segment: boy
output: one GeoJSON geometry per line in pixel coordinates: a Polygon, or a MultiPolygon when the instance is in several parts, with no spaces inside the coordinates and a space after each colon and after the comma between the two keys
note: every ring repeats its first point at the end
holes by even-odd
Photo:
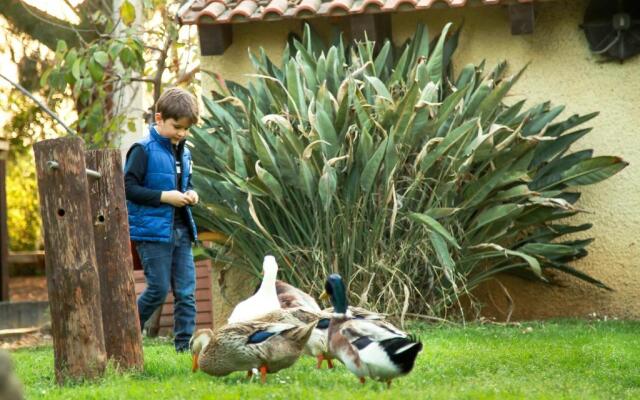
{"type": "Polygon", "coordinates": [[[195,325],[196,312],[195,297],[195,267],[190,243],[196,240],[196,230],[190,207],[198,202],[199,196],[191,187],[191,155],[185,143],[189,127],[198,121],[198,110],[195,98],[187,92],[176,87],[165,91],[160,97],[156,105],[155,124],[150,127],[149,135],[132,146],[128,153],[125,168],[125,186],[131,238],[134,243],[144,270],[147,286],[137,301],[141,328],[155,310],[163,304],[171,286],[175,299],[174,314],[174,345],[178,352],[187,351],[195,325]]]}

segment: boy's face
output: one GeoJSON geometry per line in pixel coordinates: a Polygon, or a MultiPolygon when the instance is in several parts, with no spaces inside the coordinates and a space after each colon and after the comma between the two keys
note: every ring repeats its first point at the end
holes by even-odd
{"type": "Polygon", "coordinates": [[[159,134],[164,137],[169,139],[173,144],[177,144],[188,136],[189,130],[191,123],[189,118],[185,117],[175,120],[173,118],[163,119],[161,113],[156,113],[155,115],[156,129],[159,134]]]}

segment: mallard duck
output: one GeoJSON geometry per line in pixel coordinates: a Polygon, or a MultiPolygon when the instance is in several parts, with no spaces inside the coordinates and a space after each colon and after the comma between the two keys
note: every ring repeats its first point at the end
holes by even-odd
{"type": "MultiPolygon", "coordinates": [[[[313,297],[296,287],[280,280],[276,280],[276,291],[280,305],[284,309],[302,308],[316,313],[321,312],[321,317],[305,347],[305,354],[316,358],[317,362],[316,368],[321,369],[325,359],[330,370],[334,367],[332,359],[336,358],[329,352],[328,345],[328,330],[331,314],[334,312],[332,307],[321,311],[320,307],[313,297]]],[[[362,308],[349,306],[349,309],[355,318],[364,319],[375,319],[380,320],[385,319],[383,315],[366,310],[362,308]]]]}
{"type": "MultiPolygon", "coordinates": [[[[352,306],[348,306],[347,308],[352,317],[356,319],[379,320],[386,320],[386,315],[368,310],[360,307],[352,306]]],[[[323,312],[333,314],[335,309],[333,307],[329,307],[322,310],[323,312]]]]}
{"type": "Polygon", "coordinates": [[[313,297],[294,286],[280,280],[276,280],[275,284],[277,296],[281,307],[284,309],[301,307],[309,310],[318,312],[322,310],[313,297]]]}
{"type": "Polygon", "coordinates": [[[13,365],[9,353],[3,350],[0,350],[0,399],[14,399],[18,400],[23,399],[23,391],[22,386],[14,371],[13,365]]]}
{"type": "MultiPolygon", "coordinates": [[[[330,317],[330,313],[324,313],[322,317],[318,322],[305,346],[305,354],[317,358],[317,368],[320,369],[324,360],[327,360],[328,368],[333,368],[332,357],[328,351],[328,339],[327,335],[330,317]]],[[[294,286],[280,280],[276,280],[276,292],[282,309],[293,309],[300,308],[317,313],[321,313],[321,309],[313,297],[294,286]]]]}
{"type": "Polygon", "coordinates": [[[280,370],[291,366],[300,356],[316,324],[317,317],[309,317],[312,322],[301,324],[299,319],[293,313],[285,311],[275,311],[265,315],[263,320],[256,320],[226,325],[214,332],[210,329],[201,329],[194,334],[190,342],[190,347],[193,358],[193,371],[200,369],[206,373],[216,376],[223,376],[236,371],[250,371],[255,368],[259,370],[261,375],[261,382],[266,382],[266,373],[274,373],[280,370]]]}
{"type": "Polygon", "coordinates": [[[389,387],[393,378],[408,374],[413,368],[417,355],[422,349],[422,344],[414,337],[398,329],[384,320],[358,319],[353,318],[348,310],[348,305],[345,285],[340,275],[332,274],[327,279],[324,292],[321,298],[330,298],[335,311],[329,325],[329,351],[347,367],[364,384],[366,377],[386,382],[389,387]]]}
{"type": "Polygon", "coordinates": [[[259,289],[254,295],[236,305],[228,319],[228,323],[232,323],[243,322],[252,320],[269,312],[280,309],[280,303],[277,296],[275,283],[277,275],[278,267],[275,258],[268,254],[264,259],[263,264],[263,279],[259,289]]]}
{"type": "MultiPolygon", "coordinates": [[[[317,368],[320,369],[324,360],[326,360],[328,368],[331,369],[334,367],[332,360],[336,358],[329,350],[328,341],[328,337],[331,315],[334,312],[333,307],[322,309],[321,316],[323,317],[319,320],[305,349],[306,353],[316,357],[317,361],[317,368]]],[[[349,306],[348,309],[352,316],[357,319],[361,319],[384,320],[384,315],[380,314],[358,307],[349,306]]]]}

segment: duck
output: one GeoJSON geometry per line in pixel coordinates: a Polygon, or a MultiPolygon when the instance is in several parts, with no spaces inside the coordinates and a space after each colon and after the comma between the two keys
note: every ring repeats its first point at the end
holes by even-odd
{"type": "Polygon", "coordinates": [[[275,284],[276,292],[281,308],[285,309],[298,308],[304,308],[313,311],[318,312],[322,311],[320,307],[313,297],[300,289],[292,285],[281,280],[276,280],[275,284]]]}
{"type": "Polygon", "coordinates": [[[189,344],[192,355],[192,372],[199,370],[214,376],[224,376],[236,371],[248,371],[248,376],[252,375],[253,368],[259,370],[261,377],[261,382],[266,383],[266,373],[274,373],[293,365],[303,353],[305,346],[318,320],[318,316],[303,310],[288,311],[278,310],[265,314],[262,318],[251,321],[227,324],[215,331],[207,328],[196,331],[192,337],[189,344]],[[302,323],[301,319],[310,322],[302,323]]]}
{"type": "MultiPolygon", "coordinates": [[[[313,297],[300,289],[292,285],[281,280],[275,280],[276,292],[282,309],[293,309],[300,308],[320,314],[320,318],[312,333],[310,338],[305,347],[305,354],[317,359],[316,368],[321,369],[325,360],[329,370],[334,368],[333,360],[336,358],[330,353],[328,346],[328,329],[333,307],[322,310],[313,297]]],[[[383,315],[358,307],[348,306],[354,318],[365,319],[372,319],[381,320],[385,318],[383,315]]]]}
{"type": "Polygon", "coordinates": [[[230,323],[234,323],[250,321],[270,312],[281,309],[280,303],[277,296],[275,283],[277,278],[278,266],[274,256],[266,255],[263,261],[263,278],[259,288],[255,294],[243,301],[237,304],[226,322],[230,323]]]}
{"type": "MultiPolygon", "coordinates": [[[[307,344],[305,351],[309,355],[314,356],[317,360],[316,368],[321,370],[324,361],[326,360],[328,369],[334,368],[333,360],[336,358],[329,350],[328,343],[328,332],[331,316],[334,311],[332,306],[321,311],[321,316],[313,333],[307,344]]],[[[384,320],[385,316],[381,314],[358,307],[349,306],[348,309],[353,318],[361,319],[384,320]]]]}
{"type": "Polygon", "coordinates": [[[339,274],[331,274],[327,279],[325,285],[325,291],[320,298],[331,300],[334,311],[329,324],[328,333],[328,350],[353,373],[364,384],[367,377],[384,382],[390,387],[393,379],[408,374],[413,368],[418,354],[422,351],[423,345],[415,336],[407,334],[384,320],[354,318],[348,308],[348,304],[346,287],[342,278],[339,274]]]}
{"type": "Polygon", "coordinates": [[[292,285],[280,280],[276,280],[276,292],[282,309],[302,309],[316,313],[322,313],[322,318],[320,318],[309,339],[305,347],[304,353],[309,356],[315,357],[317,361],[316,368],[321,369],[324,361],[326,360],[328,368],[332,369],[334,366],[332,362],[333,358],[328,350],[328,340],[327,331],[331,314],[322,311],[320,307],[313,297],[300,289],[292,285]]]}
{"type": "MultiPolygon", "coordinates": [[[[386,320],[387,316],[384,314],[365,309],[365,308],[354,306],[348,306],[347,308],[352,317],[356,319],[379,320],[386,320]]],[[[324,309],[323,308],[322,312],[332,314],[334,313],[334,307],[328,307],[324,309]]]]}
{"type": "Polygon", "coordinates": [[[0,399],[12,399],[19,400],[23,399],[23,390],[22,385],[15,373],[10,355],[5,351],[0,349],[0,399]]]}

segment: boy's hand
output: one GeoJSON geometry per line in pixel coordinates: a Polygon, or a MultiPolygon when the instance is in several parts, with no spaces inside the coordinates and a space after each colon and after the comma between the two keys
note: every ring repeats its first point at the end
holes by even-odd
{"type": "Polygon", "coordinates": [[[162,191],[160,201],[164,203],[170,204],[176,207],[182,207],[190,203],[190,198],[186,194],[176,190],[170,191],[162,191]]]}
{"type": "Polygon", "coordinates": [[[184,193],[189,198],[191,206],[192,205],[194,205],[198,203],[199,199],[198,193],[192,190],[190,190],[184,193]]]}

